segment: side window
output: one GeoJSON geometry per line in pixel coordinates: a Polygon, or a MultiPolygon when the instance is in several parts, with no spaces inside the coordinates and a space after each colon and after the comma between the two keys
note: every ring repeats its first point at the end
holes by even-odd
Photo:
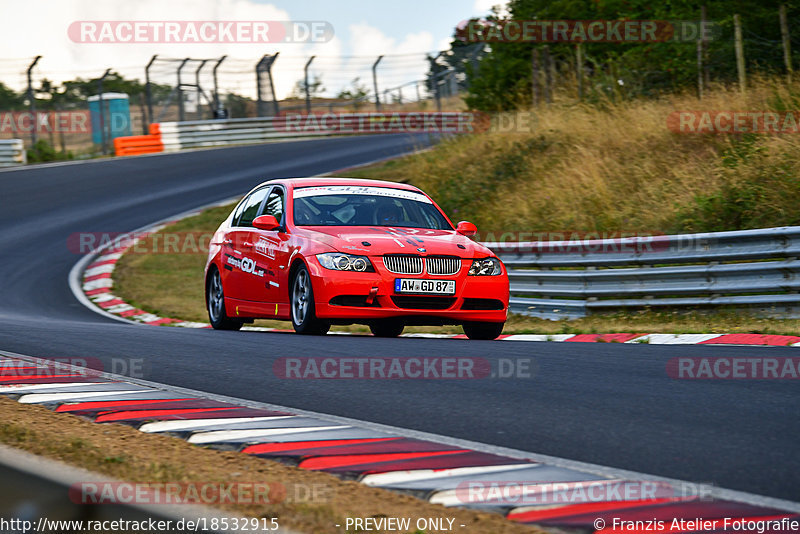
{"type": "Polygon", "coordinates": [[[240,206],[242,212],[235,217],[233,223],[234,226],[251,226],[253,221],[257,215],[263,200],[270,188],[266,187],[253,192],[240,206]]]}
{"type": "Polygon", "coordinates": [[[264,210],[263,215],[273,215],[279,223],[282,221],[284,210],[284,191],[279,187],[274,187],[267,198],[264,210]]]}

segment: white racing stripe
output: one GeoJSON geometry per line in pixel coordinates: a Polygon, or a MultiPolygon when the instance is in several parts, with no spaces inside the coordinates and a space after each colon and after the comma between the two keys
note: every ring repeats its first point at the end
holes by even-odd
{"type": "Polygon", "coordinates": [[[650,334],[641,336],[628,341],[625,343],[641,343],[646,342],[650,344],[695,344],[719,337],[722,334],[650,334]]]}
{"type": "Polygon", "coordinates": [[[352,428],[348,426],[336,425],[334,426],[298,427],[267,429],[242,430],[228,431],[219,431],[201,432],[193,435],[186,441],[197,444],[230,441],[251,438],[265,437],[284,434],[291,434],[318,431],[341,429],[352,428]]]}
{"type": "Polygon", "coordinates": [[[138,428],[140,431],[150,433],[189,430],[198,429],[210,426],[222,424],[234,424],[238,423],[276,420],[297,417],[292,415],[285,416],[246,417],[232,418],[216,418],[187,420],[165,421],[160,421],[147,423],[138,428]]]}
{"type": "Polygon", "coordinates": [[[99,397],[105,397],[116,396],[125,394],[142,393],[143,390],[138,389],[136,390],[126,390],[120,391],[116,390],[108,391],[82,393],[77,391],[73,392],[45,394],[32,394],[24,395],[18,399],[18,403],[27,404],[42,403],[47,402],[60,401],[68,399],[71,401],[80,401],[84,399],[99,397]]]}
{"type": "Polygon", "coordinates": [[[0,392],[6,393],[11,391],[18,392],[33,390],[61,388],[83,388],[87,386],[100,385],[108,384],[108,382],[77,382],[73,383],[62,383],[40,384],[8,385],[0,385],[0,392]]]}
{"type": "Polygon", "coordinates": [[[519,464],[486,466],[468,467],[432,470],[434,469],[429,469],[398,471],[365,475],[359,481],[368,486],[384,486],[414,481],[447,478],[455,476],[474,475],[524,469],[530,469],[534,464],[519,464]]]}
{"type": "MultiPolygon", "coordinates": [[[[521,493],[504,496],[502,490],[484,492],[484,499],[480,499],[473,494],[467,493],[463,487],[435,492],[427,499],[433,504],[439,504],[447,507],[462,506],[468,504],[477,504],[488,501],[499,506],[515,505],[514,500],[532,499],[535,497],[521,493]]],[[[579,487],[583,484],[606,484],[623,482],[622,479],[608,479],[604,480],[593,480],[581,482],[560,482],[561,490],[565,492],[570,488],[579,487]]],[[[551,490],[553,482],[529,482],[519,481],[518,484],[523,485],[527,488],[533,489],[537,486],[541,486],[546,491],[551,490]]],[[[589,500],[586,502],[607,502],[614,499],[599,499],[597,500],[589,500]]],[[[509,485],[508,490],[514,489],[513,485],[509,485]]],[[[546,504],[550,506],[557,505],[562,503],[546,504]]],[[[629,499],[634,501],[637,499],[629,499]]]]}
{"type": "Polygon", "coordinates": [[[84,277],[88,277],[103,274],[109,273],[113,272],[115,268],[115,264],[107,264],[103,265],[99,265],[99,266],[87,269],[84,273],[84,277]]]}
{"type": "Polygon", "coordinates": [[[562,342],[575,336],[573,334],[512,334],[502,340],[504,341],[523,341],[544,342],[549,341],[562,342]]]}

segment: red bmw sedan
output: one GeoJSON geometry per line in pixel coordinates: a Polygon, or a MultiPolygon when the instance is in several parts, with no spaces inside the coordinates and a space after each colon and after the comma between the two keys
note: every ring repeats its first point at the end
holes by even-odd
{"type": "Polygon", "coordinates": [[[332,324],[367,324],[375,336],[397,337],[407,325],[461,325],[469,339],[496,339],[501,333],[508,314],[509,282],[505,266],[490,250],[467,237],[476,234],[476,226],[463,220],[454,228],[447,216],[424,192],[410,185],[381,181],[340,178],[297,178],[266,181],[249,192],[220,226],[212,240],[205,272],[206,303],[210,322],[215,329],[235,330],[257,318],[291,320],[295,331],[302,334],[325,334],[332,324]]]}

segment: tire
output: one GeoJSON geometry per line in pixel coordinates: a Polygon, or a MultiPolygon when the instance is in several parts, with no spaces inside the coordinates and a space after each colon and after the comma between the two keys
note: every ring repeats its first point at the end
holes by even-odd
{"type": "Polygon", "coordinates": [[[330,324],[317,318],[315,312],[313,289],[310,276],[305,265],[301,265],[296,271],[292,280],[290,297],[291,317],[294,330],[299,334],[316,335],[322,335],[327,333],[330,327],[330,324]]]}
{"type": "Polygon", "coordinates": [[[388,338],[394,338],[399,336],[403,331],[405,324],[395,321],[381,321],[370,324],[369,327],[373,335],[377,337],[388,338]]]}
{"type": "Polygon", "coordinates": [[[472,340],[494,340],[501,334],[505,323],[475,322],[463,324],[463,330],[467,337],[472,340]]]}
{"type": "Polygon", "coordinates": [[[224,292],[219,271],[215,267],[208,279],[206,291],[206,304],[210,322],[213,328],[217,330],[238,330],[243,326],[243,321],[232,319],[226,315],[224,301],[224,292]]]}

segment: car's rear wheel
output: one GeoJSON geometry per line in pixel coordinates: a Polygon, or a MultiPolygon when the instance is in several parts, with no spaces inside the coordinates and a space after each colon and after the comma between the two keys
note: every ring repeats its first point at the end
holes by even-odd
{"type": "Polygon", "coordinates": [[[295,331],[300,334],[320,335],[328,332],[330,324],[317,318],[315,312],[313,289],[310,276],[305,265],[301,265],[296,271],[292,282],[291,299],[290,298],[292,323],[295,331]]]}
{"type": "Polygon", "coordinates": [[[373,335],[377,337],[391,338],[398,337],[402,332],[405,325],[396,321],[381,321],[370,324],[369,327],[373,335]]]}
{"type": "Polygon", "coordinates": [[[501,334],[505,323],[475,322],[463,324],[463,330],[467,337],[472,340],[494,340],[501,334]]]}
{"type": "Polygon", "coordinates": [[[232,319],[227,316],[225,311],[224,292],[219,271],[215,267],[208,280],[207,295],[207,309],[211,325],[214,329],[223,330],[239,330],[242,326],[243,322],[238,320],[232,319]]]}

